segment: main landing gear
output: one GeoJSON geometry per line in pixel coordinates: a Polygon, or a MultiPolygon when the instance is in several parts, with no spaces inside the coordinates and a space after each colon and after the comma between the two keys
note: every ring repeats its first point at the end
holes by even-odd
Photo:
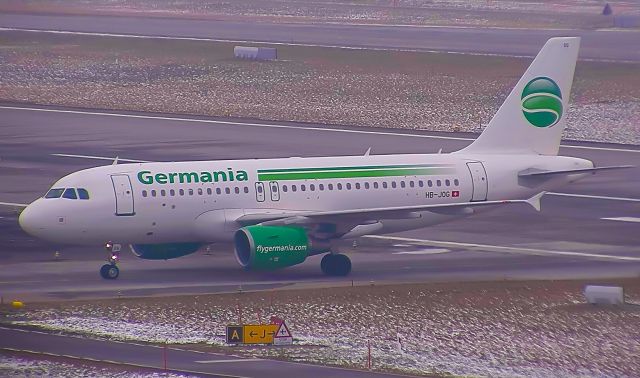
{"type": "Polygon", "coordinates": [[[105,249],[111,254],[108,260],[108,263],[103,265],[100,270],[100,275],[105,279],[114,279],[118,278],[119,274],[119,268],[117,267],[117,263],[119,259],[119,253],[122,247],[118,244],[115,244],[111,242],[107,242],[105,245],[105,249]]]}
{"type": "Polygon", "coordinates": [[[346,255],[329,253],[324,256],[321,261],[321,269],[324,274],[331,276],[345,276],[349,274],[351,270],[352,265],[350,259],[346,255]]]}

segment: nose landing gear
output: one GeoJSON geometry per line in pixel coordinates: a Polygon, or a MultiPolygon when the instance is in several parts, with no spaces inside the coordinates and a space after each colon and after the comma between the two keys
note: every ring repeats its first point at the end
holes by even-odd
{"type": "Polygon", "coordinates": [[[115,244],[111,242],[107,242],[105,245],[105,249],[111,254],[108,260],[108,263],[103,265],[100,270],[100,275],[105,279],[114,279],[118,278],[119,274],[119,268],[117,267],[117,263],[119,259],[119,253],[121,249],[121,244],[115,244]]]}

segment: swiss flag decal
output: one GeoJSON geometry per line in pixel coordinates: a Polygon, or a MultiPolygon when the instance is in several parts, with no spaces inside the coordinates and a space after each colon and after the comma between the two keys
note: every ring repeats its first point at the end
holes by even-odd
{"type": "Polygon", "coordinates": [[[452,191],[452,197],[459,197],[460,193],[459,191],[452,191]]]}

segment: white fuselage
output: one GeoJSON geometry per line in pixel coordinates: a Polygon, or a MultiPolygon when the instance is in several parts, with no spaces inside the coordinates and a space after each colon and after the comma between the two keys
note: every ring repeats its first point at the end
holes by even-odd
{"type": "MultiPolygon", "coordinates": [[[[57,181],[52,188],[84,188],[89,194],[90,199],[40,198],[25,209],[20,218],[21,226],[31,234],[55,243],[101,245],[108,241],[135,244],[187,242],[207,243],[230,240],[241,225],[235,222],[240,215],[284,211],[327,211],[514,199],[522,199],[584,176],[579,174],[543,180],[523,181],[517,173],[529,169],[551,170],[593,167],[590,161],[569,157],[526,155],[469,155],[454,153],[448,154],[352,156],[340,157],[178,162],[126,164],[97,167],[73,173],[57,181]]],[[[419,228],[472,214],[473,210],[468,211],[442,212],[423,211],[417,217],[378,219],[381,226],[371,233],[381,234],[419,228]]]]}

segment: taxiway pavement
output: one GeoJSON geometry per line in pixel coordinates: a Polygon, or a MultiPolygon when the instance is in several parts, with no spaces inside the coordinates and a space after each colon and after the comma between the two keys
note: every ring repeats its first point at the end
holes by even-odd
{"type": "Polygon", "coordinates": [[[202,20],[182,18],[154,18],[111,16],[72,16],[6,13],[0,15],[0,27],[30,30],[38,30],[177,38],[194,38],[233,41],[248,41],[300,45],[335,46],[359,48],[406,49],[410,50],[521,56],[534,56],[548,38],[559,36],[582,36],[580,59],[640,62],[640,32],[628,30],[502,29],[504,28],[401,26],[315,23],[311,24],[291,23],[244,22],[220,20],[202,20]]]}

